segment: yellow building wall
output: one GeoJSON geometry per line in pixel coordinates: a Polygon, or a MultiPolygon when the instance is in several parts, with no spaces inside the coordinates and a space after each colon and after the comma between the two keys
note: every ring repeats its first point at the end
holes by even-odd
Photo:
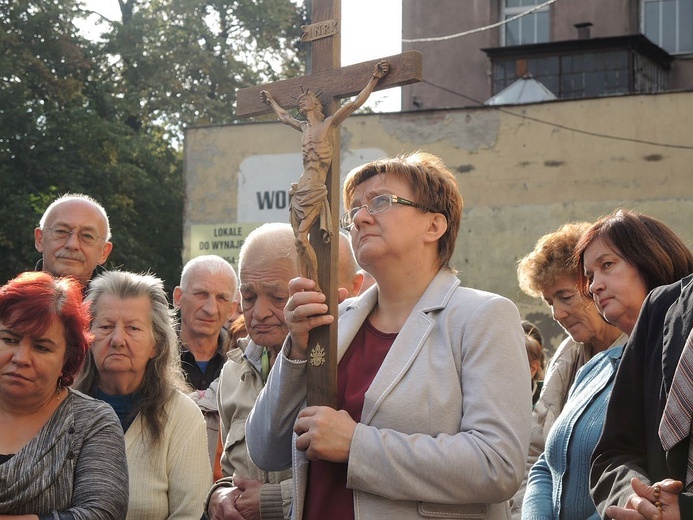
{"type": "MultiPolygon", "coordinates": [[[[619,207],[635,209],[661,219],[681,235],[689,246],[693,247],[693,124],[693,93],[666,94],[616,97],[530,105],[351,116],[341,127],[342,157],[349,156],[349,163],[373,159],[373,154],[390,155],[421,149],[441,156],[457,177],[466,204],[453,262],[464,284],[504,295],[516,302],[522,314],[536,322],[551,342],[557,343],[563,335],[550,318],[546,306],[520,293],[515,274],[517,260],[530,251],[538,238],[569,221],[582,220],[593,221],[619,207]]],[[[239,224],[239,189],[248,173],[242,165],[253,159],[296,154],[287,168],[268,161],[267,171],[254,171],[253,175],[267,176],[267,188],[285,189],[300,176],[300,134],[283,124],[270,122],[187,129],[185,142],[186,208],[184,227],[184,261],[199,253],[191,239],[191,231],[210,224],[239,224]]]]}

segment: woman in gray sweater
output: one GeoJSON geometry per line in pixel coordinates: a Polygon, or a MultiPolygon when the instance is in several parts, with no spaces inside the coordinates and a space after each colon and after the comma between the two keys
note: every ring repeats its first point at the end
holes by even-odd
{"type": "Polygon", "coordinates": [[[57,278],[45,272],[23,273],[0,288],[0,434],[0,517],[36,519],[124,519],[127,513],[128,495],[128,478],[122,429],[111,406],[67,388],[82,363],[90,341],[88,312],[82,305],[81,286],[70,278],[57,278]]]}

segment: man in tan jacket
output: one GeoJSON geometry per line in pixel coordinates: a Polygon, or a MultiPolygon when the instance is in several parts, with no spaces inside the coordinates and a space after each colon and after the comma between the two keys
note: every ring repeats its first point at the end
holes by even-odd
{"type": "Polygon", "coordinates": [[[239,257],[239,269],[241,301],[248,337],[239,340],[239,348],[230,350],[221,373],[217,397],[220,413],[220,423],[223,446],[221,465],[224,477],[215,483],[211,491],[207,509],[210,518],[252,518],[273,519],[290,518],[292,489],[291,470],[276,472],[262,471],[253,464],[247,453],[245,438],[245,421],[266,381],[270,369],[288,333],[283,314],[284,306],[289,295],[288,285],[290,280],[298,276],[297,256],[293,231],[289,224],[266,224],[251,232],[243,245],[239,257]]]}

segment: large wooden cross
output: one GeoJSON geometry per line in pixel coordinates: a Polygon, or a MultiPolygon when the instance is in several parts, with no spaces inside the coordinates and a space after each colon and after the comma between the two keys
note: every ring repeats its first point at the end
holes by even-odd
{"type": "MultiPolygon", "coordinates": [[[[272,109],[263,100],[262,91],[270,92],[276,103],[285,109],[294,107],[297,99],[304,90],[321,91],[322,100],[328,100],[324,112],[327,117],[340,108],[340,99],[358,94],[368,82],[376,65],[380,59],[340,68],[341,44],[339,18],[341,11],[341,0],[312,0],[311,24],[302,28],[304,32],[303,41],[311,41],[309,75],[238,90],[237,95],[237,116],[248,117],[271,113],[272,109]]],[[[339,165],[340,151],[339,128],[333,128],[333,161],[326,180],[334,239],[326,244],[321,237],[319,222],[315,223],[310,233],[310,242],[318,258],[318,282],[326,297],[326,304],[335,318],[333,325],[316,328],[310,334],[309,347],[307,399],[309,405],[337,406],[337,347],[338,271],[338,231],[340,188],[340,172],[339,165]]],[[[389,65],[389,73],[377,83],[376,90],[409,84],[422,80],[422,55],[415,50],[397,55],[383,58],[389,65]]]]}

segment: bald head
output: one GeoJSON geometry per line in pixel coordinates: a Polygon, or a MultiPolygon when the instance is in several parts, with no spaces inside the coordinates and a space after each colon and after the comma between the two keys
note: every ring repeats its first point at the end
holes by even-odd
{"type": "Polygon", "coordinates": [[[55,200],[45,211],[38,226],[34,231],[35,245],[38,252],[42,254],[43,270],[49,272],[55,276],[72,276],[84,284],[90,280],[97,266],[105,263],[112,249],[110,228],[108,218],[104,209],[96,200],[84,194],[67,194],[55,200]]]}
{"type": "Polygon", "coordinates": [[[192,280],[204,274],[216,275],[221,274],[228,280],[231,292],[235,294],[238,285],[236,272],[231,264],[222,257],[215,255],[202,255],[192,259],[185,264],[181,273],[180,285],[183,289],[187,289],[192,280]]]}
{"type": "Polygon", "coordinates": [[[263,262],[278,259],[285,259],[297,263],[297,253],[295,243],[295,236],[290,224],[284,223],[266,223],[252,231],[245,240],[240,251],[238,264],[240,277],[242,282],[242,273],[244,269],[259,261],[263,262]]]}
{"type": "Polygon", "coordinates": [[[180,310],[180,333],[183,340],[198,360],[197,354],[208,355],[216,350],[216,344],[220,332],[230,315],[234,313],[237,305],[235,300],[238,284],[236,273],[230,263],[217,255],[204,255],[191,259],[183,268],[180,284],[173,291],[173,305],[180,310]],[[197,350],[200,344],[212,345],[208,351],[197,350]]]}
{"type": "Polygon", "coordinates": [[[360,268],[359,273],[363,276],[363,280],[359,294],[361,294],[371,287],[371,286],[375,284],[376,282],[372,275],[366,271],[360,268]]]}
{"type": "Polygon", "coordinates": [[[284,318],[284,307],[289,297],[289,281],[299,276],[294,231],[288,223],[269,223],[261,226],[250,233],[244,242],[239,255],[239,266],[241,301],[246,328],[251,339],[258,345],[278,351],[289,331],[284,318]]]}
{"type": "Polygon", "coordinates": [[[344,234],[339,232],[339,267],[338,282],[339,286],[347,289],[349,298],[358,295],[364,278],[363,274],[359,272],[359,268],[354,255],[350,239],[344,234]]]}

